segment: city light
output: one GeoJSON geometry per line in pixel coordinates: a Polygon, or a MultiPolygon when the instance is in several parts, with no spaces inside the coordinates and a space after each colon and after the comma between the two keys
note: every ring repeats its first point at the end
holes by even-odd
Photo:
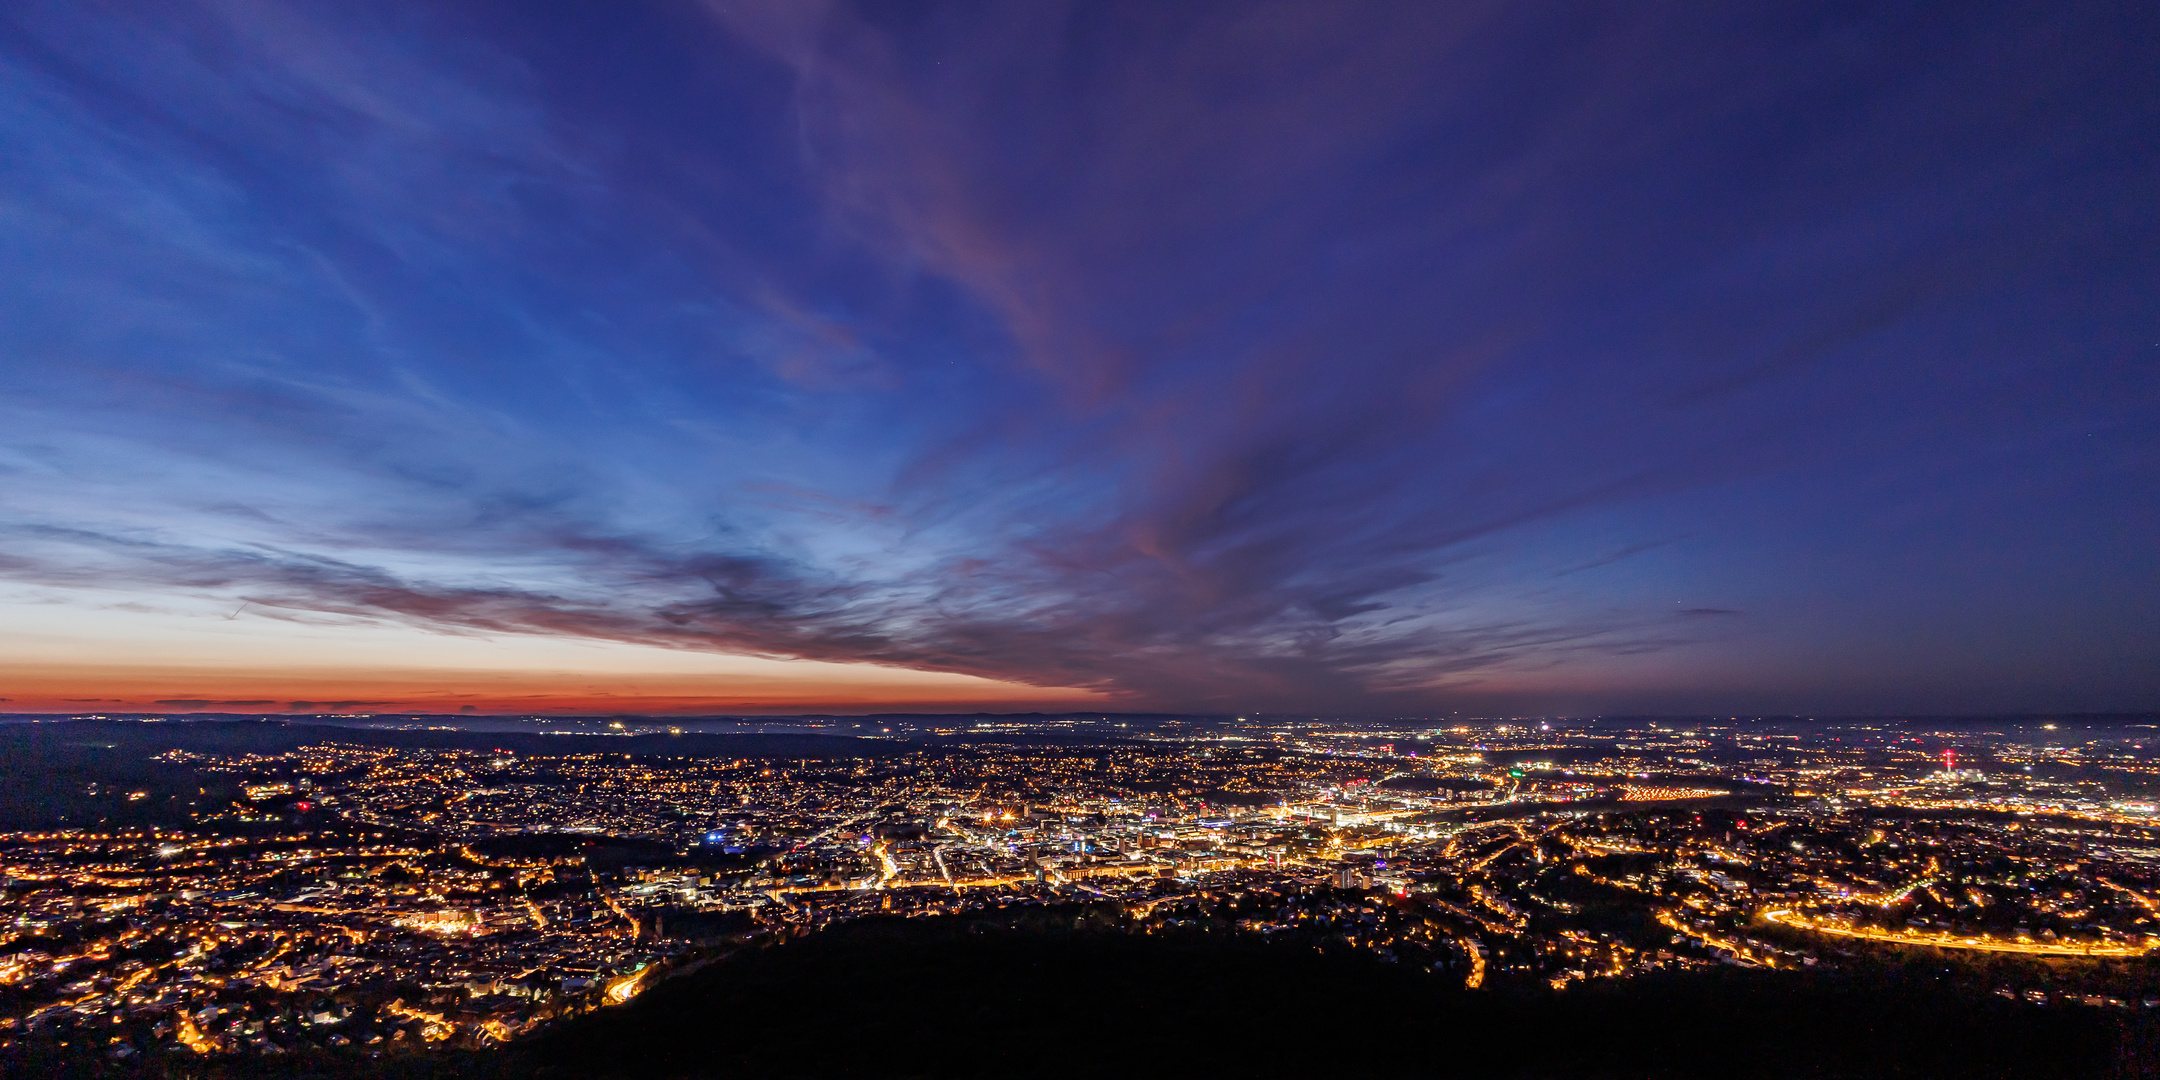
{"type": "MultiPolygon", "coordinates": [[[[0,873],[14,918],[0,979],[24,1005],[0,1021],[0,1041],[103,1022],[134,1045],[191,1054],[260,1053],[271,1047],[491,1046],[582,1011],[621,1006],[662,981],[753,942],[776,943],[859,918],[952,916],[1070,904],[1095,905],[1133,934],[1221,932],[1370,954],[1470,989],[1515,985],[1562,993],[1587,981],[1731,966],[1777,970],[1870,963],[1854,947],[2013,958],[2140,958],[2160,944],[2160,879],[2142,853],[2160,848],[2160,820],[2123,782],[2160,772],[2136,744],[2107,734],[2075,744],[1887,727],[1721,721],[1599,725],[1514,717],[1454,724],[1114,718],[1038,722],[1056,742],[1014,740],[1009,725],[898,726],[812,756],[797,753],[620,753],[608,736],[547,738],[526,751],[370,743],[335,729],[294,727],[289,749],[142,749],[196,798],[165,823],[45,827],[0,834],[0,873]],[[1636,911],[1654,937],[1585,921],[1619,909],[1636,911]]],[[[103,785],[114,807],[159,806],[125,785],[103,785]]],[[[2101,987],[2078,1000],[2130,1001],[2101,987]]]]}

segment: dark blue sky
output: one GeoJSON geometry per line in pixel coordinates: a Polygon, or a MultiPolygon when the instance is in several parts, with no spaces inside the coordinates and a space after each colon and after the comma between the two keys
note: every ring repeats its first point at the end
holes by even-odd
{"type": "Polygon", "coordinates": [[[484,707],[859,707],[927,702],[1312,711],[1954,711],[2160,708],[2160,10],[2145,4],[891,3],[29,3],[0,14],[0,648],[0,708],[230,701],[420,707],[493,685],[484,707]]]}

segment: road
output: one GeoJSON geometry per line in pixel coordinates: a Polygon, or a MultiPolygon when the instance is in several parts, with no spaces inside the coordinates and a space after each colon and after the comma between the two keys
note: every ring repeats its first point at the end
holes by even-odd
{"type": "Polygon", "coordinates": [[[646,977],[654,969],[649,965],[611,982],[603,995],[607,1003],[613,1005],[624,1004],[639,993],[646,977]]]}
{"type": "Polygon", "coordinates": [[[1775,957],[1767,954],[1759,955],[1757,950],[1745,943],[1714,936],[1694,928],[1682,921],[1673,912],[1661,911],[1656,917],[1661,924],[1688,938],[1696,940],[1713,947],[1725,949],[1746,960],[1769,967],[1778,967],[1775,957]]]}
{"type": "Polygon", "coordinates": [[[2055,943],[2008,941],[1982,937],[1958,937],[1946,932],[1893,931],[1840,926],[1808,918],[1791,911],[1782,909],[1763,913],[1764,920],[1792,928],[1844,937],[1905,945],[2049,956],[2132,957],[2148,955],[2151,951],[2147,946],[2102,944],[2081,945],[2064,942],[2055,943]]]}
{"type": "Polygon", "coordinates": [[[845,828],[851,827],[857,823],[870,821],[877,818],[879,814],[873,813],[861,815],[841,821],[797,843],[789,849],[791,854],[829,837],[845,828]]]}
{"type": "Polygon", "coordinates": [[[1471,938],[1465,937],[1457,940],[1471,960],[1471,970],[1465,982],[1466,989],[1476,989],[1482,986],[1486,976],[1486,962],[1481,945],[1471,938]]]}

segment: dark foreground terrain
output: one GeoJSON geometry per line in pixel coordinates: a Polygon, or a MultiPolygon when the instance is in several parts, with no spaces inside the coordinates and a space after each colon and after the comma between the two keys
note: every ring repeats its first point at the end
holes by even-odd
{"type": "Polygon", "coordinates": [[[1864,984],[1787,975],[1674,978],[1549,994],[1460,991],[1440,976],[1365,959],[1251,942],[1138,936],[1044,921],[1026,928],[950,918],[861,923],[781,946],[752,950],[660,984],[628,1006],[591,1013],[500,1050],[338,1059],[287,1057],[108,1062],[53,1047],[12,1056],[8,1075],[399,1078],[550,1078],[785,1076],[1317,1076],[1786,1078],[1833,1077],[2053,1078],[2155,1076],[2148,1021],[2100,1009],[2045,1009],[1951,995],[1908,974],[1864,984]]]}

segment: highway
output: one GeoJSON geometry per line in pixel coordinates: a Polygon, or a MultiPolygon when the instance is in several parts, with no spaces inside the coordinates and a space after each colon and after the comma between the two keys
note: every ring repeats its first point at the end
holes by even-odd
{"type": "Polygon", "coordinates": [[[607,1003],[613,1005],[624,1004],[639,993],[646,977],[653,969],[649,966],[645,966],[628,975],[621,977],[609,984],[604,994],[607,1003]]]}
{"type": "Polygon", "coordinates": [[[1763,913],[1763,919],[1777,924],[1812,932],[1895,944],[2047,956],[2126,957],[2145,956],[2151,951],[2149,947],[2133,945],[2052,943],[2011,941],[1982,937],[1959,937],[1947,932],[1896,931],[1842,926],[1807,918],[1789,910],[1780,909],[1763,913]]]}

